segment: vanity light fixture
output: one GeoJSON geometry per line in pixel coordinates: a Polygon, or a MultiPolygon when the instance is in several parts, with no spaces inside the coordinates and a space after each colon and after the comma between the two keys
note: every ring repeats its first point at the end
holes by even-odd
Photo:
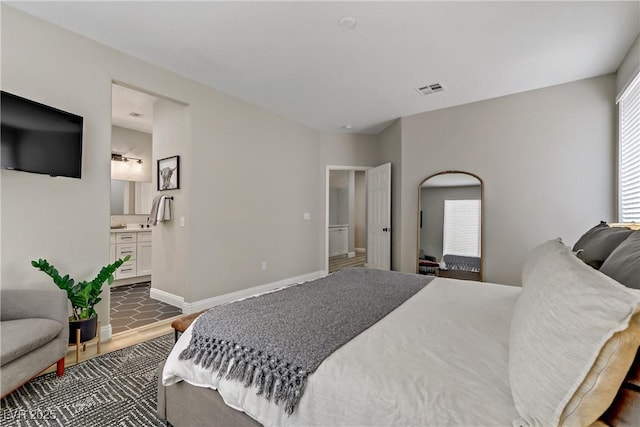
{"type": "Polygon", "coordinates": [[[130,160],[136,160],[137,164],[141,165],[143,163],[142,159],[132,157],[124,156],[120,154],[116,153],[112,153],[111,156],[111,160],[114,161],[128,162],[130,160]]]}

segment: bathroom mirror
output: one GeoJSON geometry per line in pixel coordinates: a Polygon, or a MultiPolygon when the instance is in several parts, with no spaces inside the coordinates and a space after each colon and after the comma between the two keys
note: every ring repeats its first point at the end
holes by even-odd
{"type": "Polygon", "coordinates": [[[419,185],[418,201],[417,248],[418,258],[416,268],[417,273],[468,280],[482,281],[482,267],[483,181],[477,176],[468,172],[456,171],[445,171],[427,177],[419,185]]]}
{"type": "Polygon", "coordinates": [[[151,182],[144,182],[111,179],[111,215],[149,215],[151,208],[153,191],[151,182]]]}

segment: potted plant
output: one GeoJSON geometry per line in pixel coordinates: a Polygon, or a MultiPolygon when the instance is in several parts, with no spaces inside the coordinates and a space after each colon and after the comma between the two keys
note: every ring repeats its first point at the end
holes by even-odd
{"type": "Polygon", "coordinates": [[[118,259],[113,263],[103,267],[95,278],[90,281],[83,281],[76,283],[69,275],[61,276],[56,268],[45,259],[40,259],[37,261],[32,261],[32,266],[42,271],[51,277],[56,285],[61,289],[67,292],[68,298],[71,302],[73,315],[69,317],[69,344],[75,343],[76,332],[77,328],[81,330],[81,341],[85,342],[95,337],[97,332],[97,314],[94,307],[101,301],[100,295],[102,291],[102,286],[106,281],[110,285],[114,279],[114,273],[122,264],[130,259],[130,254],[125,257],[118,259]]]}

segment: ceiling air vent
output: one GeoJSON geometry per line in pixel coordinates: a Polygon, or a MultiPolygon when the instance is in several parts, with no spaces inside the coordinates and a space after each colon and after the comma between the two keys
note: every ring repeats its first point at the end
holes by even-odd
{"type": "Polygon", "coordinates": [[[445,89],[445,87],[440,83],[432,83],[416,89],[421,95],[427,95],[446,90],[445,89]]]}
{"type": "Polygon", "coordinates": [[[139,113],[135,112],[131,112],[130,111],[129,116],[137,118],[140,117],[144,116],[143,115],[139,113]]]}

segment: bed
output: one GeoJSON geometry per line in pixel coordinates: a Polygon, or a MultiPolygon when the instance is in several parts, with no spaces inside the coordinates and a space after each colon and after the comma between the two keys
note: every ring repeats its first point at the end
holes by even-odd
{"type": "Polygon", "coordinates": [[[638,374],[629,372],[640,343],[640,292],[628,289],[579,260],[561,241],[548,241],[535,250],[525,266],[522,288],[437,277],[388,314],[329,355],[308,378],[304,394],[292,414],[237,381],[220,378],[208,369],[179,357],[192,340],[193,324],[180,338],[161,370],[158,398],[158,413],[174,426],[227,425],[247,426],[264,425],[292,426],[305,425],[371,425],[478,426],[589,425],[606,421],[613,425],[639,425],[631,417],[639,411],[636,404],[630,406],[613,399],[621,395],[624,378],[638,374]],[[607,408],[617,406],[623,409],[604,414],[607,408]],[[565,357],[572,352],[585,357],[565,357]]]}

